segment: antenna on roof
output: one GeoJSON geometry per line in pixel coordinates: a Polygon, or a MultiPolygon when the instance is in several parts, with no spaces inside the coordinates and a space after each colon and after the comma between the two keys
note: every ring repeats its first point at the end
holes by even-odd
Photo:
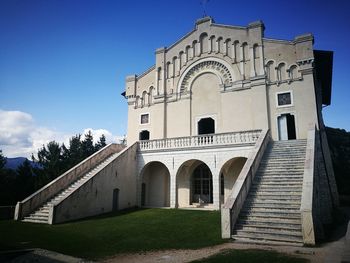
{"type": "Polygon", "coordinates": [[[206,11],[206,4],[210,1],[208,0],[200,0],[200,4],[202,5],[203,11],[203,17],[206,17],[207,16],[206,11]]]}

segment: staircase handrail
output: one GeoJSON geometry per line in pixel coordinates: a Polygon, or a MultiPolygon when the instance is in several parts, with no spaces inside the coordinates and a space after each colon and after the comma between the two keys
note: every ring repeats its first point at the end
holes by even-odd
{"type": "Polygon", "coordinates": [[[237,220],[239,214],[243,206],[243,204],[248,194],[251,185],[255,175],[257,171],[261,160],[268,144],[271,139],[270,130],[263,130],[255,144],[254,148],[250,153],[247,160],[240,173],[229,195],[221,209],[221,228],[222,238],[231,238],[232,230],[237,220]]]}
{"type": "Polygon", "coordinates": [[[28,197],[23,200],[18,202],[16,206],[14,219],[19,220],[28,215],[34,210],[55,195],[64,188],[68,187],[72,183],[85,173],[92,169],[92,168],[112,154],[118,152],[126,146],[114,143],[111,143],[101,149],[76,165],[72,168],[65,172],[63,174],[44,186],[28,197]]]}
{"type": "Polygon", "coordinates": [[[314,184],[315,162],[316,140],[317,133],[317,129],[318,128],[314,127],[308,131],[307,140],[306,153],[305,158],[303,178],[302,192],[300,212],[301,212],[302,231],[304,244],[309,245],[315,245],[315,236],[313,216],[313,192],[314,184]]]}

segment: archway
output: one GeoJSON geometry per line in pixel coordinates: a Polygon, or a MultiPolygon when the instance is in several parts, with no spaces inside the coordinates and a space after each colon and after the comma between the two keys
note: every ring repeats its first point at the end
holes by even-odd
{"type": "Polygon", "coordinates": [[[178,170],[176,178],[177,193],[176,197],[177,197],[176,203],[178,207],[189,207],[194,206],[196,207],[211,204],[213,203],[213,190],[212,175],[210,170],[208,166],[203,162],[199,160],[192,159],[187,161],[182,164],[178,170]]]}
{"type": "Polygon", "coordinates": [[[248,158],[242,157],[236,157],[227,161],[222,167],[220,173],[220,200],[222,204],[225,202],[231,191],[243,167],[247,159],[248,158]]]}
{"type": "Polygon", "coordinates": [[[203,204],[204,203],[213,203],[213,193],[212,176],[211,172],[209,168],[206,164],[202,163],[201,164],[197,166],[194,170],[192,174],[191,182],[192,186],[192,194],[191,198],[193,203],[203,204]]]}
{"type": "Polygon", "coordinates": [[[141,205],[149,207],[170,207],[170,174],[168,169],[163,163],[155,161],[157,162],[152,162],[146,165],[143,169],[141,173],[142,182],[141,183],[141,205]]]}

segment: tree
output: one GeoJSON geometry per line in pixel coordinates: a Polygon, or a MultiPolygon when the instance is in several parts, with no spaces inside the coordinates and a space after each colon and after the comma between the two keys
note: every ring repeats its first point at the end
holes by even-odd
{"type": "Polygon", "coordinates": [[[80,162],[83,158],[83,149],[81,139],[81,134],[77,134],[70,139],[69,148],[69,152],[70,164],[74,164],[74,165],[80,162]]]}
{"type": "Polygon", "coordinates": [[[16,188],[15,187],[16,197],[17,201],[21,200],[35,191],[34,186],[34,181],[33,172],[31,164],[27,158],[17,169],[17,174],[15,182],[16,188]]]}
{"type": "Polygon", "coordinates": [[[6,158],[3,156],[2,151],[1,149],[0,151],[0,170],[3,169],[4,165],[5,167],[6,162],[6,158]]]}
{"type": "Polygon", "coordinates": [[[47,148],[44,144],[43,146],[38,152],[38,162],[43,168],[47,174],[48,178],[51,180],[55,178],[62,173],[63,167],[62,162],[63,157],[61,153],[61,148],[57,142],[53,141],[52,141],[47,144],[47,148]]]}
{"type": "Polygon", "coordinates": [[[106,138],[104,134],[102,134],[99,139],[100,140],[96,143],[95,147],[95,151],[97,151],[106,146],[107,145],[106,142],[106,138]]]}
{"type": "Polygon", "coordinates": [[[88,133],[85,134],[85,137],[83,141],[82,142],[82,154],[83,158],[85,158],[89,156],[95,152],[95,148],[93,142],[93,136],[91,132],[91,130],[89,130],[88,133]]]}

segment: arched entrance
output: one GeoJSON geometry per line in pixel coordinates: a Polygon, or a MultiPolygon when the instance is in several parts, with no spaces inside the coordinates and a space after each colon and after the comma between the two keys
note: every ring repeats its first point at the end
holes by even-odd
{"type": "Polygon", "coordinates": [[[197,160],[192,159],[187,161],[181,165],[177,172],[176,181],[177,193],[176,197],[177,197],[176,203],[177,207],[182,207],[201,206],[213,203],[213,187],[212,176],[211,172],[209,168],[204,162],[197,160]]]}
{"type": "Polygon", "coordinates": [[[141,205],[151,207],[170,207],[170,174],[167,168],[163,163],[159,162],[151,162],[144,167],[141,173],[142,182],[141,185],[141,205]]]}
{"type": "Polygon", "coordinates": [[[202,163],[197,166],[193,172],[191,180],[192,182],[192,203],[197,203],[201,204],[206,203],[213,203],[213,193],[212,176],[211,172],[209,168],[206,164],[202,163]]]}
{"type": "Polygon", "coordinates": [[[294,115],[287,113],[289,114],[283,114],[277,118],[278,124],[279,140],[291,140],[296,139],[295,119],[294,115]]]}
{"type": "Polygon", "coordinates": [[[220,202],[223,204],[226,200],[230,193],[247,159],[248,158],[242,157],[237,157],[229,160],[225,163],[221,169],[220,174],[220,202]]]}

